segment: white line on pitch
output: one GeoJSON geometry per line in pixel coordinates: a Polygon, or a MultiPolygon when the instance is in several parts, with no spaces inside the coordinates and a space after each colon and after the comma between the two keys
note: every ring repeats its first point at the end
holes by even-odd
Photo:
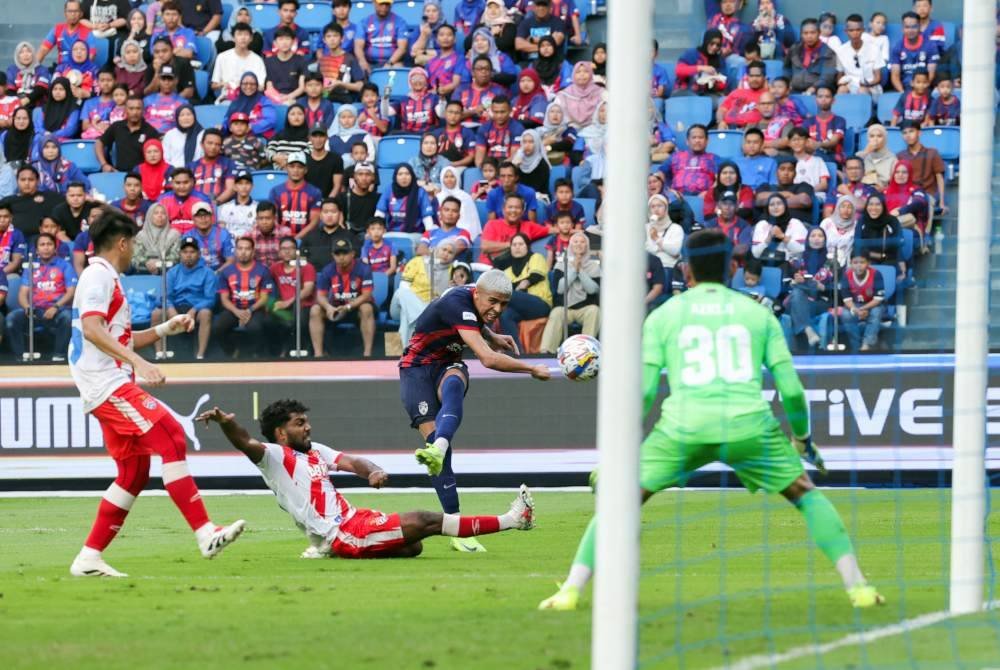
{"type": "MultiPolygon", "coordinates": [[[[0,491],[0,499],[11,498],[88,498],[102,496],[105,489],[92,491],[0,491]]],[[[338,490],[347,495],[418,494],[435,493],[434,488],[389,488],[378,490],[358,488],[343,488],[338,490]]],[[[269,489],[242,489],[222,490],[209,489],[200,491],[203,496],[252,495],[273,495],[269,489]]],[[[532,487],[532,492],[553,493],[561,492],[590,493],[591,488],[584,486],[568,486],[564,487],[532,487]]],[[[468,487],[463,489],[463,493],[507,493],[516,492],[516,487],[468,487]]],[[[166,496],[167,492],[163,490],[150,490],[141,492],[143,497],[156,496],[166,496]]]]}
{"type": "MultiPolygon", "coordinates": [[[[960,616],[947,611],[938,611],[925,614],[893,624],[851,634],[828,643],[803,645],[781,653],[756,655],[744,658],[735,663],[717,667],[712,670],[755,670],[759,668],[768,668],[805,657],[826,654],[841,648],[870,643],[885,638],[912,632],[960,616]]],[[[994,600],[984,604],[984,611],[1000,608],[1000,600],[994,600]]]]}

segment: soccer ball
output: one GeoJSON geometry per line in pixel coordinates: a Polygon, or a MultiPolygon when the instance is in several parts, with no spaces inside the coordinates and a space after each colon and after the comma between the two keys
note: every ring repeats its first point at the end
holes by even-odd
{"type": "Polygon", "coordinates": [[[598,340],[588,335],[579,334],[568,337],[560,346],[557,355],[558,361],[563,374],[566,378],[575,381],[588,381],[597,377],[600,365],[600,344],[598,340]]]}

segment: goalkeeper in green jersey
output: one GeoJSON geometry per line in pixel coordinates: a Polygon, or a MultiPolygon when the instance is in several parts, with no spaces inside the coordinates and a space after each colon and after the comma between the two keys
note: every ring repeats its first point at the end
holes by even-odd
{"type": "MultiPolygon", "coordinates": [[[[665,488],[683,486],[700,467],[718,460],[731,467],[751,493],[759,489],[784,496],[805,518],[809,535],[838,570],[853,607],[871,607],[885,601],[861,573],[850,538],[837,511],[821,491],[815,488],[800,462],[803,458],[825,474],[823,461],[811,440],[807,401],[779,324],[771,312],[746,296],[725,287],[726,274],[734,269],[729,239],[716,228],[693,233],[687,240],[685,273],[690,289],[652,312],[645,320],[642,343],[644,408],[647,415],[656,398],[663,368],[667,370],[671,395],[662,404],[661,417],[641,447],[641,485],[643,502],[665,488]],[[762,395],[762,364],[771,371],[792,429],[791,443],[762,395]]],[[[557,593],[539,604],[539,609],[574,610],[594,568],[596,520],[592,519],[581,541],[568,577],[557,593]]]]}

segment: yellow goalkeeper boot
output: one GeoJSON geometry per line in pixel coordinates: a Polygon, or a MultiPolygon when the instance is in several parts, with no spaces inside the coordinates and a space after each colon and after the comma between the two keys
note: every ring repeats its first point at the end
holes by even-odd
{"type": "Polygon", "coordinates": [[[869,608],[885,604],[885,599],[882,595],[878,593],[874,586],[866,584],[859,584],[847,590],[853,608],[864,608],[869,608]]]}
{"type": "Polygon", "coordinates": [[[580,589],[574,586],[563,584],[555,594],[544,600],[538,606],[539,610],[571,611],[576,609],[580,598],[580,589]]]}

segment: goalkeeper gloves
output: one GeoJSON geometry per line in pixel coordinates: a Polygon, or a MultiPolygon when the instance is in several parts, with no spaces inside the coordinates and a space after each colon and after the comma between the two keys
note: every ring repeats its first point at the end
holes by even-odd
{"type": "Polygon", "coordinates": [[[813,442],[811,436],[800,438],[793,436],[792,441],[801,457],[816,468],[824,476],[828,473],[823,459],[817,448],[813,442]]]}

